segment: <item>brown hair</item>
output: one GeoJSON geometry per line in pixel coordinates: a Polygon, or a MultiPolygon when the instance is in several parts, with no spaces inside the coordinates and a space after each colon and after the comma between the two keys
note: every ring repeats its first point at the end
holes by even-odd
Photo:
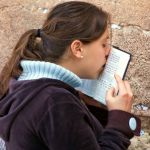
{"type": "Polygon", "coordinates": [[[39,30],[35,29],[30,30],[24,33],[16,45],[12,53],[11,57],[4,67],[1,73],[0,80],[0,96],[3,96],[8,90],[8,86],[10,78],[18,78],[22,71],[20,64],[21,59],[30,60],[35,60],[46,61],[55,63],[64,53],[68,46],[69,47],[73,40],[77,39],[86,44],[91,42],[95,40],[101,36],[104,32],[107,27],[109,20],[109,16],[106,12],[92,4],[85,2],[69,1],[71,2],[66,2],[56,5],[49,13],[46,20],[43,25],[40,31],[40,38],[36,36],[39,30]]]}

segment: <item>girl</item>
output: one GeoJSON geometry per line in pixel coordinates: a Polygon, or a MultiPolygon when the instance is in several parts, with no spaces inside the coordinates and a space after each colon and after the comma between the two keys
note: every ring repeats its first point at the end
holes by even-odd
{"type": "Polygon", "coordinates": [[[115,97],[113,88],[108,91],[106,98],[108,113],[108,119],[105,128],[89,110],[86,105],[82,102],[78,92],[74,89],[81,85],[81,78],[96,79],[102,71],[110,51],[109,42],[109,33],[108,31],[110,20],[108,13],[89,3],[72,1],[62,3],[57,5],[49,12],[48,16],[41,29],[32,29],[23,34],[16,46],[10,59],[2,71],[0,79],[0,93],[1,97],[0,106],[0,135],[5,141],[7,150],[102,150],[126,150],[130,144],[130,138],[139,134],[139,119],[130,113],[132,102],[132,92],[128,81],[122,81],[120,77],[116,75],[116,79],[119,89],[119,94],[115,97]]]}

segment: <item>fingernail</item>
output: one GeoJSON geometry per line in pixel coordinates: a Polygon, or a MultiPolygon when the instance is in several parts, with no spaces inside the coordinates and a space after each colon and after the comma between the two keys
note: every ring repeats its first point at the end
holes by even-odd
{"type": "Polygon", "coordinates": [[[113,75],[116,77],[114,78],[121,79],[121,77],[117,74],[113,75]]]}
{"type": "Polygon", "coordinates": [[[115,73],[114,76],[117,77],[119,76],[115,73]]]}

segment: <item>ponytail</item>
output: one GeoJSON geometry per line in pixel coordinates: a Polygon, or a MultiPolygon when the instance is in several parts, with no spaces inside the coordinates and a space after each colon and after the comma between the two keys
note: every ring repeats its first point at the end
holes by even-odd
{"type": "Polygon", "coordinates": [[[23,59],[24,54],[26,50],[29,46],[31,42],[32,42],[34,38],[35,39],[37,32],[37,30],[35,29],[31,29],[33,30],[30,30],[24,33],[19,40],[14,49],[12,52],[11,58],[8,61],[5,65],[0,75],[0,97],[2,97],[8,92],[8,88],[9,82],[11,78],[16,78],[21,74],[22,70],[21,66],[20,65],[20,60],[23,59]]]}

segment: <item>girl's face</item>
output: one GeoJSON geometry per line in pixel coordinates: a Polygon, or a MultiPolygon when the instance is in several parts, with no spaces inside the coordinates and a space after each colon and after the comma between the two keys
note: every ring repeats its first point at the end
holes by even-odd
{"type": "Polygon", "coordinates": [[[83,78],[87,78],[96,79],[98,78],[100,74],[103,69],[110,51],[111,46],[110,48],[109,30],[107,28],[106,30],[102,36],[96,40],[88,44],[84,44],[83,46],[84,52],[84,59],[83,57],[84,65],[84,69],[82,70],[84,75],[83,78]]]}

